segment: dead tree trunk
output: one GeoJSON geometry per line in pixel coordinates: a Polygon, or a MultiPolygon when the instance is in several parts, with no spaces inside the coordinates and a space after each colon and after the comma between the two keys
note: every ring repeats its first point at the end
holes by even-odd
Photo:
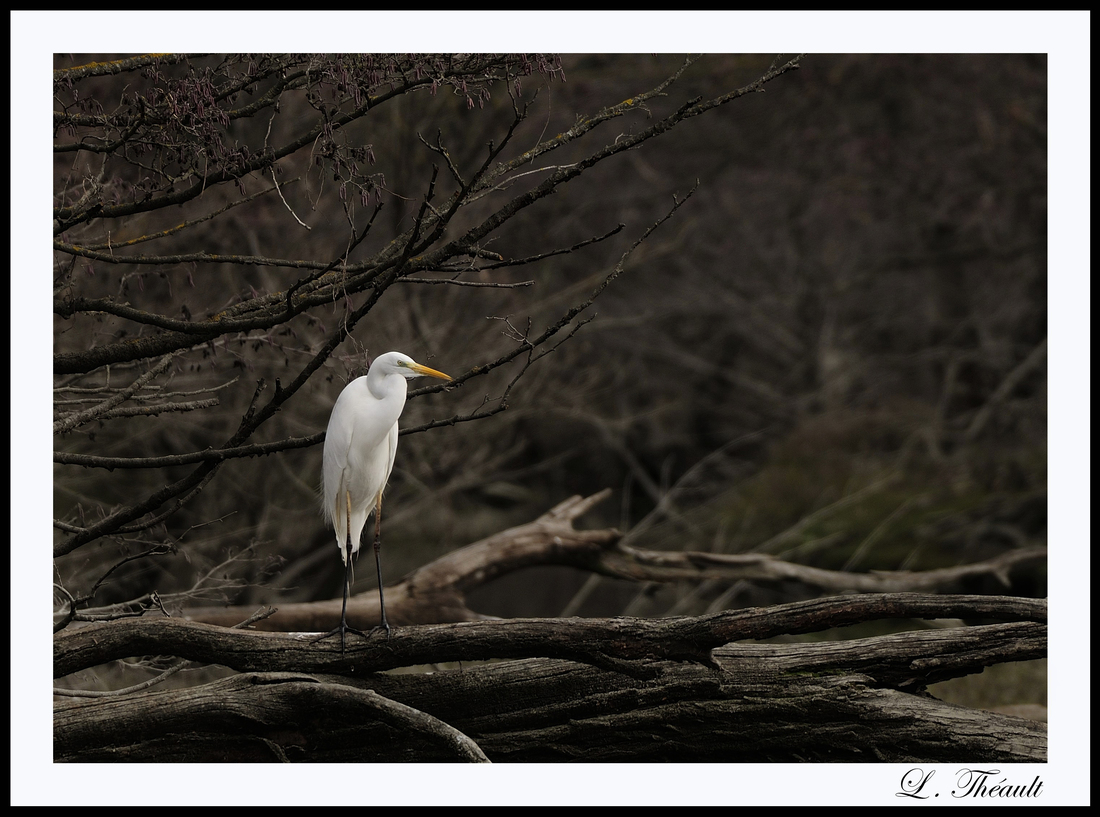
{"type": "Polygon", "coordinates": [[[56,677],[129,655],[160,654],[228,666],[243,674],[195,688],[61,702],[55,709],[55,759],[59,761],[632,761],[1045,761],[1045,724],[944,704],[923,691],[927,684],[979,671],[990,664],[1043,657],[1046,650],[1046,602],[1008,597],[885,594],[841,597],[697,617],[650,620],[632,618],[481,621],[396,628],[392,637],[353,638],[342,655],[336,640],[314,643],[305,635],[233,630],[175,619],[133,619],[66,631],[55,638],[56,677]],[[963,618],[1000,622],[841,641],[805,643],[739,643],[887,618],[963,618]],[[383,674],[382,670],[440,662],[502,659],[514,660],[417,674],[383,674]]]}

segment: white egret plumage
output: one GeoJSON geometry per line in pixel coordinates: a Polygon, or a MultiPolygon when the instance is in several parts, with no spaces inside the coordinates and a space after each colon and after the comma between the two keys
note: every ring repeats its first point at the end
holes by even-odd
{"type": "Polygon", "coordinates": [[[359,551],[362,532],[371,513],[375,515],[374,545],[381,613],[381,627],[390,632],[385,610],[380,563],[380,519],[382,495],[393,467],[398,440],[398,421],[406,401],[408,380],[422,375],[450,380],[448,375],[417,363],[407,355],[390,351],[375,359],[366,375],[353,380],[341,392],[331,413],[323,449],[323,471],[324,517],[333,526],[345,569],[343,604],[340,625],[321,639],[340,633],[343,652],[346,632],[365,634],[347,626],[346,609],[351,577],[352,557],[359,551]]]}

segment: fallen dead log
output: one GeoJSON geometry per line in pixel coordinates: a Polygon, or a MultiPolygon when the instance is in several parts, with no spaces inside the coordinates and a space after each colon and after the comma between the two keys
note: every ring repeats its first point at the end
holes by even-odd
{"type": "MultiPolygon", "coordinates": [[[[940,592],[956,586],[962,579],[992,575],[1009,588],[1009,572],[1017,566],[1044,562],[1047,548],[1039,546],[1017,549],[980,562],[924,571],[874,571],[863,573],[824,569],[786,561],[765,553],[719,554],[691,551],[650,551],[622,543],[622,534],[615,529],[577,530],[573,522],[611,493],[606,490],[588,497],[573,496],[530,523],[511,528],[447,554],[385,588],[389,622],[404,625],[484,620],[485,616],[469,608],[465,598],[474,589],[515,571],[538,566],[568,566],[615,578],[644,582],[720,581],[797,582],[832,593],[852,592],[865,593],[940,592]]],[[[278,611],[258,626],[263,629],[290,631],[327,631],[340,616],[341,598],[320,601],[278,605],[278,611]]],[[[232,627],[256,611],[252,606],[188,608],[183,615],[191,620],[232,627]]],[[[348,602],[349,624],[362,629],[374,627],[380,616],[377,590],[352,595],[348,602]]]]}
{"type": "Polygon", "coordinates": [[[1046,759],[1046,727],[1038,722],[944,704],[923,691],[931,683],[973,673],[995,663],[1043,657],[1046,650],[1046,602],[1006,597],[895,594],[842,597],[702,616],[654,620],[621,618],[489,621],[397,628],[392,636],[350,640],[346,654],[333,642],[314,643],[303,635],[234,630],[171,619],[133,619],[74,630],[55,637],[55,675],[59,676],[128,655],[156,653],[231,666],[244,674],[193,689],[151,691],[105,699],[59,700],[54,712],[56,761],[469,760],[524,761],[580,760],[949,762],[962,759],[1019,763],[1046,759]],[[810,632],[876,619],[910,617],[997,620],[990,624],[915,631],[850,640],[785,644],[738,642],[789,633],[810,632]],[[381,670],[425,663],[514,659],[417,674],[386,675],[381,670]]]}

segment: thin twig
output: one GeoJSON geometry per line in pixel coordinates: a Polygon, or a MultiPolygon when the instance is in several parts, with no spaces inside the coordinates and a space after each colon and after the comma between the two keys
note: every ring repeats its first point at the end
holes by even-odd
{"type": "Polygon", "coordinates": [[[147,383],[167,370],[171,362],[181,352],[174,352],[164,356],[157,365],[135,380],[131,385],[99,404],[82,412],[71,414],[62,419],[55,422],[52,429],[55,434],[65,434],[83,424],[99,418],[102,414],[120,404],[144,387],[147,383]]]}

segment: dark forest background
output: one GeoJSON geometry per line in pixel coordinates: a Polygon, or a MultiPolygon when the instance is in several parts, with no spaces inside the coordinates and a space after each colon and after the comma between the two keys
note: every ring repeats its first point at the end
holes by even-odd
{"type": "MultiPolygon", "coordinates": [[[[655,549],[770,553],[835,569],[920,569],[975,561],[1010,548],[1046,543],[1047,63],[1044,55],[813,56],[793,74],[603,163],[518,215],[480,248],[506,258],[533,256],[624,227],[622,235],[516,269],[481,271],[467,281],[532,284],[508,288],[396,284],[301,391],[263,428],[260,443],[322,432],[339,389],[373,357],[395,348],[454,376],[497,358],[592,292],[639,234],[697,186],[694,196],[626,260],[624,271],[583,316],[591,319],[509,388],[505,412],[404,437],[386,496],[383,567],[388,581],[458,546],[535,517],[566,497],[612,488],[614,496],[585,519],[588,526],[619,526],[633,544],[655,549]]],[[[333,260],[377,203],[385,203],[359,253],[376,252],[414,222],[441,140],[457,168],[473,168],[514,116],[506,86],[486,84],[484,95],[452,87],[403,95],[341,136],[361,150],[354,173],[319,164],[317,144],[287,158],[274,196],[270,173],[243,177],[180,208],[69,229],[55,238],[73,245],[119,243],[267,191],[216,218],[137,252],[333,260]]],[[[124,563],[96,591],[96,606],[128,602],[154,589],[170,610],[196,603],[301,601],[336,596],[343,571],[317,506],[321,445],[227,461],[201,492],[151,529],[108,536],[59,560],[55,579],[73,594],[122,557],[169,545],[157,555],[124,563]]],[[[243,332],[202,345],[174,359],[160,387],[219,403],[193,410],[98,420],[55,437],[56,452],[113,457],[157,457],[201,450],[229,438],[262,380],[285,383],[341,321],[346,303],[312,309],[276,332],[243,332]]],[[[55,297],[109,298],[173,318],[203,317],[292,284],[299,272],[258,264],[184,262],[155,266],[109,264],[59,249],[55,254],[55,297]]],[[[797,587],[642,586],[549,568],[486,587],[473,606],[503,616],[684,614],[791,598],[797,587]]],[[[533,105],[512,139],[518,151],[662,82],[685,62],[676,55],[565,55],[556,69],[522,77],[522,96],[533,105]]],[[[54,485],[54,519],[77,528],[181,476],[188,466],[136,471],[57,464],[54,485]]],[[[644,109],[600,127],[606,145],[696,97],[710,98],[750,83],[769,69],[773,56],[707,55],[644,109]]],[[[402,426],[469,413],[503,393],[525,362],[522,358],[463,388],[409,400],[402,426]]],[[[109,316],[59,314],[54,321],[54,353],[73,353],[155,331],[109,316]]],[[[59,94],[59,110],[110,111],[147,79],[127,73],[97,77],[59,94]]],[[[55,376],[56,421],[79,408],[80,390],[127,384],[141,371],[123,365],[55,376]]],[[[299,105],[306,118],[326,104],[289,97],[280,112],[232,122],[226,142],[259,152],[299,105]]],[[[54,164],[55,205],[75,202],[97,173],[99,157],[58,152],[54,164]]],[[[561,167],[583,157],[585,148],[568,146],[542,163],[561,167]]],[[[1018,577],[1018,592],[1045,595],[1043,575],[1018,577]]],[[[57,55],[56,69],[86,64],[89,55],[57,55]]],[[[215,70],[221,57],[192,59],[190,71],[215,70]]]]}

